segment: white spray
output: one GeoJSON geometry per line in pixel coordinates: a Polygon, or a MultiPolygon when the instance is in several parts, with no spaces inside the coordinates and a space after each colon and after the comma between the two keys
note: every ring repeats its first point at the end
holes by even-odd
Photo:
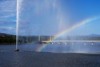
{"type": "Polygon", "coordinates": [[[24,0],[17,0],[16,4],[17,2],[16,7],[16,50],[18,50],[18,35],[19,25],[19,21],[20,17],[19,19],[20,15],[19,17],[20,13],[21,5],[23,1],[24,0]]]}

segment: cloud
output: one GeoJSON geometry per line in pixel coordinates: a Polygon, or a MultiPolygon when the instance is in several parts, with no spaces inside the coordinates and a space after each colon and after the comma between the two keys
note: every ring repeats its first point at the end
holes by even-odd
{"type": "Polygon", "coordinates": [[[7,10],[12,11],[10,10],[15,11],[16,11],[16,0],[8,0],[0,2],[0,11],[7,11],[5,10],[9,11],[7,10]]]}
{"type": "Polygon", "coordinates": [[[8,26],[4,27],[6,26],[0,26],[0,30],[16,30],[16,28],[14,27],[9,27],[11,26],[7,27],[8,26]]]}
{"type": "Polygon", "coordinates": [[[5,33],[12,34],[16,34],[16,28],[11,26],[0,26],[0,33],[5,33]]]}
{"type": "Polygon", "coordinates": [[[4,19],[4,20],[13,16],[13,18],[16,14],[16,0],[1,0],[0,3],[0,19],[4,19]]]}
{"type": "Polygon", "coordinates": [[[9,14],[11,15],[6,15],[0,16],[0,19],[10,18],[11,17],[15,17],[17,15],[13,14],[9,14]]]}
{"type": "Polygon", "coordinates": [[[15,34],[16,32],[16,0],[0,0],[0,34],[2,32],[6,33],[10,33],[13,34],[11,33],[15,34]]]}

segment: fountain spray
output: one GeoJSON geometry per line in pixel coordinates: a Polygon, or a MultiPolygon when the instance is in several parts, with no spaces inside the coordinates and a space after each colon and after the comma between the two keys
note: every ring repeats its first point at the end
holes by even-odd
{"type": "Polygon", "coordinates": [[[17,2],[16,7],[16,51],[19,51],[18,46],[18,42],[19,36],[18,38],[19,34],[18,36],[19,24],[19,17],[21,6],[23,0],[17,0],[16,4],[17,2]]]}

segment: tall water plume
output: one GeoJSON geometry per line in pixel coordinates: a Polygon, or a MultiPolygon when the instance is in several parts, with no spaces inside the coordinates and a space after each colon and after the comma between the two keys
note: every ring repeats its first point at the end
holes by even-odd
{"type": "Polygon", "coordinates": [[[20,21],[19,23],[20,17],[21,6],[23,1],[24,0],[17,0],[16,4],[17,2],[16,7],[16,50],[18,50],[18,46],[19,34],[18,35],[19,31],[19,25],[20,21]]]}

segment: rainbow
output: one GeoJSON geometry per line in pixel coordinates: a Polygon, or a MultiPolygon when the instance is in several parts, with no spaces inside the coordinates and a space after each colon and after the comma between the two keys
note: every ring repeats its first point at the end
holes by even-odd
{"type": "MultiPolygon", "coordinates": [[[[97,17],[96,15],[96,17],[88,18],[84,20],[83,20],[80,22],[79,22],[76,24],[67,29],[64,30],[56,34],[52,40],[53,41],[59,37],[66,33],[67,34],[77,28],[83,25],[96,20],[100,19],[100,16],[97,17]]],[[[42,45],[37,48],[36,51],[40,52],[41,50],[42,52],[42,48],[43,49],[49,44],[44,44],[46,45],[42,45]]],[[[48,40],[48,42],[51,42],[51,40],[48,40]]]]}

